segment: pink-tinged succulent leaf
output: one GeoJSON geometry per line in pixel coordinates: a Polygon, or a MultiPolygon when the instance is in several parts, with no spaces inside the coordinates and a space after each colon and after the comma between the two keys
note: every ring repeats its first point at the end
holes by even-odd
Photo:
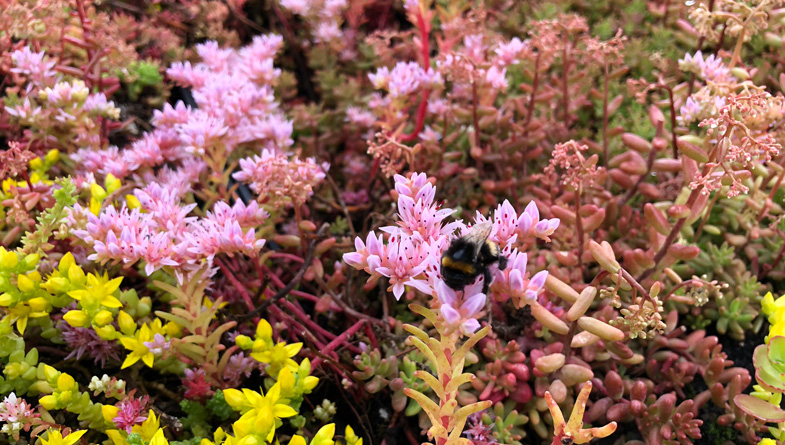
{"type": "MultiPolygon", "coordinates": [[[[753,354],[753,362],[756,369],[756,378],[761,385],[767,390],[775,392],[785,392],[785,374],[776,368],[774,364],[769,360],[768,353],[768,345],[759,345],[755,350],[753,354]]],[[[774,337],[773,341],[779,337],[774,337]]]]}
{"type": "Polygon", "coordinates": [[[739,394],[734,399],[734,403],[744,412],[752,416],[769,422],[773,422],[777,423],[781,422],[785,422],[785,410],[782,409],[764,400],[745,394],[739,394]]]}

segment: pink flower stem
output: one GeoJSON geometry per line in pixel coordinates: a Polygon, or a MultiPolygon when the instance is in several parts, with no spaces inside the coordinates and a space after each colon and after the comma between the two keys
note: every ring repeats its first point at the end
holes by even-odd
{"type": "MultiPolygon", "coordinates": [[[[417,26],[420,32],[421,46],[421,52],[423,69],[427,72],[430,67],[430,60],[429,37],[430,26],[426,23],[421,10],[419,10],[417,18],[417,26]]],[[[400,139],[403,142],[410,142],[416,139],[423,127],[426,113],[430,90],[427,89],[422,92],[422,98],[417,110],[415,128],[412,133],[402,135],[400,139]]]]}
{"type": "Polygon", "coordinates": [[[584,241],[584,233],[582,221],[582,216],[580,215],[581,201],[580,195],[581,191],[580,186],[575,192],[574,203],[576,207],[575,211],[576,225],[576,236],[578,240],[578,264],[582,275],[584,270],[583,265],[584,241]]]}
{"type": "Polygon", "coordinates": [[[564,35],[562,63],[563,67],[562,78],[562,105],[564,114],[563,121],[565,128],[569,128],[569,106],[568,83],[568,78],[570,65],[569,56],[568,58],[569,44],[570,40],[568,31],[566,29],[564,35]]]}
{"type": "Polygon", "coordinates": [[[379,347],[378,342],[374,333],[372,327],[369,323],[365,325],[365,332],[367,337],[368,337],[372,347],[375,349],[379,347]]]}
{"type": "MultiPolygon", "coordinates": [[[[366,322],[362,319],[358,321],[347,330],[327,344],[321,351],[323,354],[334,355],[333,351],[339,346],[345,346],[349,349],[354,349],[356,354],[362,352],[356,347],[347,342],[349,337],[353,335],[361,329],[366,322]]],[[[311,362],[314,368],[319,366],[322,361],[321,357],[317,357],[311,362]]]]}
{"type": "MultiPolygon", "coordinates": [[[[606,59],[604,64],[603,97],[603,128],[602,132],[603,154],[603,160],[607,170],[609,167],[609,159],[608,134],[608,120],[609,122],[608,109],[609,83],[609,67],[606,59]]],[[[606,180],[606,188],[610,188],[611,182],[610,176],[608,176],[606,180]]]]}
{"type": "Polygon", "coordinates": [[[293,254],[282,252],[275,252],[270,255],[270,258],[282,258],[291,260],[296,262],[303,263],[304,259],[299,256],[293,254]]]}
{"type": "Polygon", "coordinates": [[[224,263],[222,259],[216,257],[216,264],[218,264],[222,271],[232,283],[241,295],[246,304],[250,310],[254,310],[254,304],[244,285],[237,279],[235,275],[224,263]]]}

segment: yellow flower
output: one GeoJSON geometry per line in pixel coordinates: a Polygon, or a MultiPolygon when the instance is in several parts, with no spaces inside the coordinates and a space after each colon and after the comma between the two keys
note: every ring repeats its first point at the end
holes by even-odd
{"type": "Polygon", "coordinates": [[[357,436],[351,426],[347,425],[345,431],[345,439],[347,445],[363,445],[363,439],[357,436]]]}
{"type": "Polygon", "coordinates": [[[148,325],[145,323],[135,334],[133,338],[129,337],[124,337],[120,338],[121,344],[127,349],[131,351],[123,363],[120,369],[124,369],[132,365],[141,359],[148,367],[153,367],[154,355],[144,343],[147,342],[152,341],[154,334],[148,325]]]}
{"type": "MultiPolygon", "coordinates": [[[[75,299],[80,301],[81,307],[89,309],[98,309],[98,305],[110,308],[121,308],[123,305],[117,298],[112,295],[119,287],[122,281],[122,277],[109,280],[107,275],[99,276],[92,274],[87,274],[87,281],[88,289],[71,291],[67,294],[75,299]]],[[[72,271],[74,267],[69,268],[69,277],[72,271]]],[[[76,269],[82,270],[77,267],[76,269]]]]}
{"type": "Polygon", "coordinates": [[[769,323],[776,324],[785,321],[785,296],[778,297],[775,301],[770,291],[764,297],[761,303],[762,310],[769,318],[769,323]]]}
{"type": "Polygon", "coordinates": [[[42,445],[74,445],[88,430],[84,430],[76,431],[72,432],[65,437],[62,436],[59,430],[55,430],[50,427],[47,431],[47,438],[42,440],[42,445]]]}
{"type": "Polygon", "coordinates": [[[156,433],[153,436],[149,443],[149,445],[169,445],[169,444],[168,440],[164,437],[163,431],[162,429],[158,429],[156,433]]]}
{"type": "Polygon", "coordinates": [[[49,317],[49,312],[45,310],[48,305],[46,301],[42,298],[38,297],[30,300],[31,301],[23,301],[7,309],[8,314],[3,319],[12,322],[16,322],[17,328],[20,334],[24,334],[29,320],[31,318],[49,317]]]}
{"type": "Polygon", "coordinates": [[[777,445],[776,441],[770,438],[765,438],[760,441],[759,441],[757,445],[777,445]]]}
{"type": "Polygon", "coordinates": [[[163,432],[160,429],[160,423],[153,410],[151,409],[148,414],[148,418],[140,425],[134,425],[131,432],[139,433],[142,438],[146,441],[152,441],[154,436],[159,432],[163,432]]]}
{"type": "Polygon", "coordinates": [[[324,426],[317,432],[311,441],[309,445],[334,445],[333,437],[335,432],[335,424],[331,423],[324,426]]]}
{"type": "Polygon", "coordinates": [[[287,405],[279,403],[281,386],[276,382],[265,396],[262,391],[258,392],[245,388],[241,391],[234,389],[224,389],[224,396],[227,403],[235,410],[242,414],[241,418],[234,423],[234,431],[237,437],[253,435],[259,435],[269,442],[273,439],[277,421],[283,418],[292,417],[298,413],[293,408],[287,405]]]}
{"type": "Polygon", "coordinates": [[[269,364],[268,375],[277,375],[280,370],[285,367],[293,371],[297,370],[299,365],[291,358],[296,356],[301,349],[303,344],[301,343],[286,344],[285,342],[280,342],[271,348],[258,352],[252,352],[251,356],[255,359],[260,362],[269,364]]]}
{"type": "Polygon", "coordinates": [[[113,445],[129,445],[123,434],[118,430],[111,429],[104,432],[109,438],[112,441],[113,445]]]}
{"type": "MultiPolygon", "coordinates": [[[[333,445],[334,443],[333,437],[335,432],[335,424],[331,423],[324,426],[318,431],[310,442],[310,445],[333,445]]],[[[306,445],[306,441],[304,437],[295,434],[290,440],[288,445],[306,445]]]]}

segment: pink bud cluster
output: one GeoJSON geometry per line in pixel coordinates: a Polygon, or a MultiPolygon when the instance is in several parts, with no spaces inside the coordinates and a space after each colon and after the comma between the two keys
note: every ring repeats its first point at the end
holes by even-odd
{"type": "MultiPolygon", "coordinates": [[[[461,291],[449,288],[440,277],[440,260],[456,232],[465,233],[470,229],[461,221],[446,222],[447,217],[453,213],[452,209],[441,208],[434,203],[436,190],[432,181],[422,172],[407,178],[395,175],[395,191],[398,196],[398,221],[396,226],[381,227],[383,234],[369,233],[365,240],[358,237],[355,241],[355,251],[343,255],[346,263],[371,275],[369,283],[385,276],[389,281],[390,289],[398,300],[409,286],[433,297],[440,307],[440,315],[447,324],[467,334],[474,332],[480,327],[478,320],[486,301],[481,277],[461,291]]],[[[508,201],[495,210],[490,240],[506,247],[504,253],[509,259],[508,267],[503,271],[495,270],[493,290],[502,298],[521,296],[535,299],[543,287],[547,272],[540,272],[530,279],[527,272],[527,255],[517,250],[521,243],[534,236],[546,239],[559,225],[558,219],[540,221],[536,205],[532,202],[520,216],[508,201]]],[[[476,223],[487,221],[479,212],[475,218],[476,223]]]]}

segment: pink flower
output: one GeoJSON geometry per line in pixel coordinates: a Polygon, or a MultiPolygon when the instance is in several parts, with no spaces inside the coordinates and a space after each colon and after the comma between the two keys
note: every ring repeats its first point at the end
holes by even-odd
{"type": "Polygon", "coordinates": [[[422,87],[430,87],[442,83],[442,79],[440,74],[429,68],[427,72],[415,62],[398,62],[391,72],[387,67],[379,68],[376,72],[368,75],[375,88],[380,89],[386,89],[393,99],[406,97],[415,92],[422,87]]]}
{"type": "Polygon", "coordinates": [[[386,89],[390,79],[390,70],[386,67],[381,67],[374,73],[369,73],[368,77],[375,89],[386,89]]]}
{"type": "Polygon", "coordinates": [[[14,67],[9,70],[12,72],[24,75],[28,77],[30,81],[40,88],[52,85],[57,78],[56,73],[53,69],[56,65],[56,61],[50,61],[43,51],[39,52],[32,52],[29,47],[25,47],[10,54],[14,67]]]}
{"type": "Polygon", "coordinates": [[[221,49],[216,41],[208,41],[197,45],[196,46],[196,50],[203,62],[213,71],[224,71],[228,70],[229,62],[234,55],[235,57],[235,51],[231,49],[221,49]]]}
{"type": "Polygon", "coordinates": [[[416,200],[404,194],[399,195],[398,204],[400,219],[397,223],[400,230],[396,228],[382,228],[388,232],[394,234],[401,232],[420,241],[429,242],[442,236],[446,236],[454,231],[460,224],[453,223],[443,226],[441,222],[452,213],[452,209],[438,209],[437,206],[431,204],[435,190],[429,182],[416,195],[416,200]]]}
{"type": "Polygon", "coordinates": [[[439,309],[440,314],[445,321],[449,324],[460,328],[463,333],[468,335],[479,329],[480,325],[476,318],[486,303],[486,295],[480,291],[483,285],[482,280],[482,276],[473,284],[468,286],[462,291],[463,297],[459,299],[456,291],[447,286],[444,282],[439,281],[436,286],[436,291],[437,297],[441,305],[439,309]]]}
{"type": "Polygon", "coordinates": [[[517,37],[515,37],[508,42],[499,44],[498,48],[494,50],[494,51],[497,56],[497,62],[502,66],[514,65],[519,64],[522,51],[526,48],[528,42],[523,42],[517,37]]]}
{"type": "Polygon", "coordinates": [[[508,263],[507,268],[502,271],[497,269],[494,273],[494,278],[492,287],[495,292],[498,292],[519,298],[535,299],[542,290],[548,275],[548,271],[541,271],[537,273],[529,280],[527,269],[528,257],[526,253],[521,253],[516,250],[507,255],[508,263]]]}
{"type": "Polygon", "coordinates": [[[15,440],[19,441],[19,434],[22,430],[29,431],[34,420],[40,417],[40,413],[35,412],[34,408],[25,400],[16,396],[14,392],[9,393],[0,404],[0,421],[5,422],[2,428],[3,433],[11,435],[15,440]]]}
{"type": "Polygon", "coordinates": [[[145,272],[148,276],[152,275],[155,271],[165,266],[178,266],[179,262],[173,259],[174,253],[174,248],[172,240],[166,232],[160,232],[153,234],[143,233],[131,246],[133,253],[132,258],[142,258],[145,262],[145,272]]]}
{"type": "Polygon", "coordinates": [[[290,200],[295,205],[302,205],[313,192],[313,188],[325,178],[326,164],[318,165],[313,158],[302,160],[296,158],[290,159],[282,154],[276,154],[269,150],[265,149],[260,156],[240,160],[240,171],[233,175],[234,179],[243,182],[249,183],[252,190],[260,196],[260,200],[271,199],[277,205],[290,200]]]}
{"type": "Polygon", "coordinates": [[[206,219],[211,220],[221,225],[231,221],[236,221],[244,228],[250,228],[259,226],[269,217],[269,213],[263,209],[254,201],[246,206],[243,202],[238,200],[231,208],[227,203],[219,201],[214,206],[212,212],[208,211],[206,215],[206,219]]]}
{"type": "Polygon", "coordinates": [[[225,138],[229,129],[225,126],[222,118],[209,115],[200,110],[191,113],[191,117],[186,123],[177,125],[176,128],[183,146],[187,152],[202,155],[209,153],[216,149],[230,151],[234,148],[234,144],[225,138]]]}
{"type": "Polygon", "coordinates": [[[146,420],[147,420],[146,408],[148,401],[148,396],[144,396],[139,399],[133,398],[129,398],[120,402],[116,405],[118,409],[117,417],[111,419],[119,429],[123,429],[130,434],[134,425],[140,424],[146,420]]]}
{"type": "Polygon", "coordinates": [[[355,252],[346,253],[342,256],[346,263],[358,270],[364,270],[370,274],[372,272],[369,267],[367,259],[370,255],[374,255],[379,258],[384,252],[384,243],[382,234],[377,237],[373,231],[369,231],[365,242],[359,237],[355,237],[355,252]]]}
{"type": "Polygon", "coordinates": [[[394,236],[385,247],[383,255],[378,256],[374,255],[368,257],[368,262],[370,270],[389,278],[391,289],[396,299],[400,299],[407,284],[424,271],[427,266],[426,260],[429,256],[428,246],[424,244],[417,244],[410,238],[405,236],[397,241],[394,236]]]}
{"type": "Polygon", "coordinates": [[[560,225],[560,220],[556,218],[539,221],[539,211],[534,201],[531,201],[527,206],[518,220],[518,238],[522,240],[529,236],[533,236],[550,242],[550,237],[560,225]]]}
{"type": "Polygon", "coordinates": [[[439,116],[445,116],[450,110],[450,104],[446,99],[442,98],[431,98],[428,102],[427,108],[427,112],[434,115],[439,116]]]}
{"type": "Polygon", "coordinates": [[[288,10],[293,13],[300,15],[306,15],[308,10],[311,6],[311,2],[304,0],[280,0],[280,4],[283,8],[288,10]]]}
{"type": "Polygon", "coordinates": [[[318,42],[329,42],[332,40],[337,39],[341,37],[341,32],[337,22],[331,19],[320,21],[314,33],[315,41],[318,42]]]}
{"type": "Polygon", "coordinates": [[[181,86],[198,88],[204,85],[206,81],[211,74],[208,67],[198,63],[194,68],[188,60],[184,62],[174,62],[166,71],[167,76],[177,84],[181,86]]]}
{"type": "Polygon", "coordinates": [[[418,136],[421,141],[435,143],[441,140],[441,134],[434,130],[430,126],[426,125],[422,132],[420,132],[418,136]]]}
{"type": "Polygon", "coordinates": [[[182,380],[183,385],[186,389],[184,397],[189,400],[203,400],[212,395],[214,392],[210,383],[205,380],[206,375],[203,369],[193,370],[187,367],[184,372],[185,376],[182,380]]]}
{"type": "Polygon", "coordinates": [[[346,122],[349,122],[365,128],[371,127],[376,121],[375,117],[370,111],[364,110],[358,107],[351,106],[346,109],[346,122]]]}
{"type": "Polygon", "coordinates": [[[162,110],[154,110],[153,113],[152,124],[158,127],[173,127],[178,124],[183,124],[187,122],[190,117],[191,110],[182,101],[178,101],[174,107],[168,103],[165,103],[162,110]]]}
{"type": "MultiPolygon", "coordinates": [[[[403,176],[398,174],[394,175],[395,189],[399,194],[408,196],[413,198],[419,194],[420,189],[426,186],[426,184],[430,184],[427,175],[424,173],[412,173],[409,178],[403,176]]],[[[435,196],[435,188],[433,191],[433,196],[435,196]]]]}
{"type": "Polygon", "coordinates": [[[135,196],[146,211],[150,219],[158,229],[168,232],[174,238],[187,230],[187,224],[194,222],[196,218],[187,216],[192,209],[196,207],[196,203],[180,206],[180,198],[173,192],[162,187],[156,183],[151,183],[142,190],[138,189],[133,192],[135,196]]]}
{"type": "Polygon", "coordinates": [[[686,53],[684,59],[679,60],[679,67],[684,71],[696,74],[706,81],[710,81],[716,83],[726,83],[731,81],[733,77],[729,69],[724,64],[722,59],[712,54],[705,58],[700,50],[693,56],[686,53]]]}
{"type": "Polygon", "coordinates": [[[152,133],[148,133],[140,139],[131,144],[131,148],[123,151],[122,156],[123,161],[131,171],[136,170],[142,167],[154,167],[160,165],[165,161],[159,145],[152,133]]]}
{"type": "Polygon", "coordinates": [[[223,377],[227,386],[232,387],[239,386],[243,377],[248,378],[255,369],[259,368],[260,363],[251,357],[246,355],[243,353],[238,353],[233,355],[232,355],[224,370],[223,377]]]}
{"type": "Polygon", "coordinates": [[[257,239],[254,228],[244,232],[237,220],[227,220],[220,224],[212,220],[204,219],[197,224],[195,230],[185,234],[184,238],[186,242],[179,250],[186,252],[211,259],[219,253],[225,253],[231,256],[235,253],[241,253],[251,256],[256,256],[265,243],[265,239],[257,239]]]}
{"type": "Polygon", "coordinates": [[[240,51],[240,55],[244,60],[259,59],[272,59],[283,46],[283,40],[282,36],[274,34],[267,34],[265,35],[259,35],[254,37],[250,45],[243,47],[240,51]]]}
{"type": "Polygon", "coordinates": [[[476,63],[482,63],[485,59],[485,46],[483,42],[483,34],[472,34],[464,37],[465,55],[476,63]]]}
{"type": "Polygon", "coordinates": [[[503,91],[508,88],[508,83],[505,77],[506,75],[506,68],[499,69],[497,66],[491,66],[487,71],[485,76],[486,80],[494,89],[503,91]]]}
{"type": "Polygon", "coordinates": [[[157,332],[154,336],[152,341],[144,342],[143,343],[148,349],[152,353],[157,356],[161,356],[167,351],[171,348],[171,342],[167,341],[163,335],[157,332]]]}

